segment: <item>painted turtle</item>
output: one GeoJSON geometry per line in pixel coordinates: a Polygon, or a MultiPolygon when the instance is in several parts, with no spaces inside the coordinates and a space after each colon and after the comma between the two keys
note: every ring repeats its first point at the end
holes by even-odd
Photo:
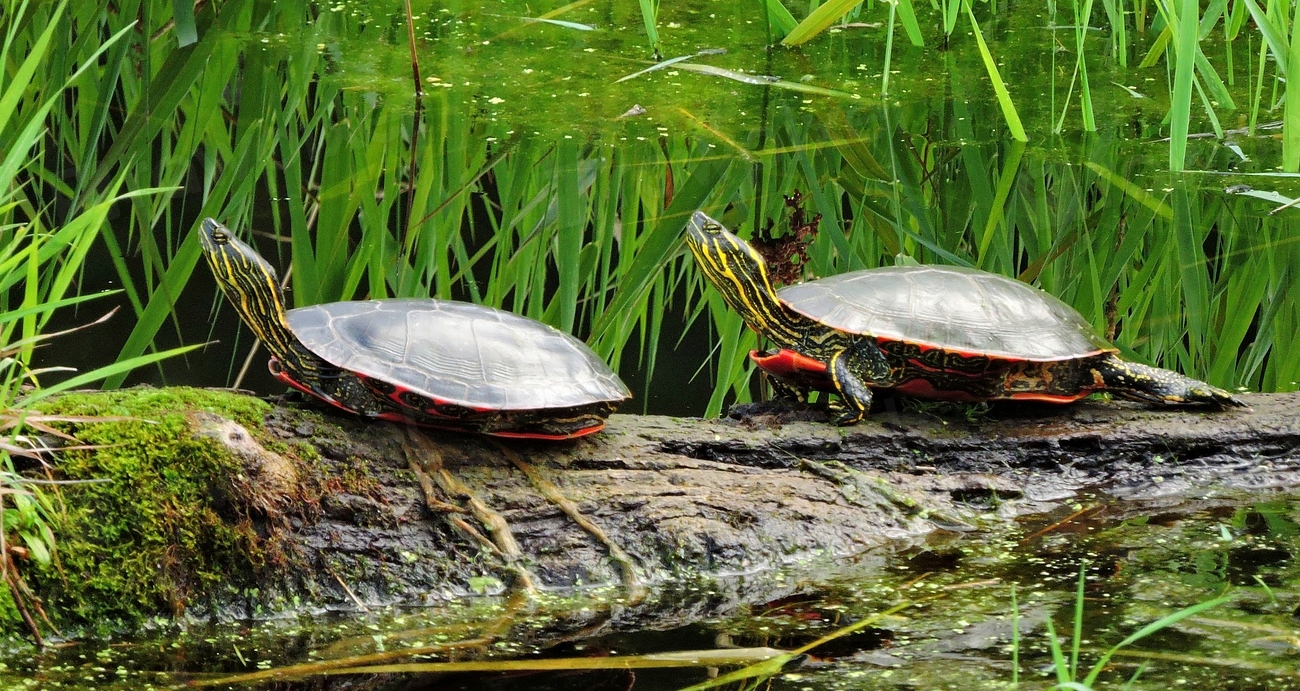
{"type": "Polygon", "coordinates": [[[271,352],[270,369],[280,381],[347,411],[369,417],[503,437],[570,439],[600,431],[609,415],[631,394],[615,373],[584,344],[567,333],[513,313],[469,303],[431,299],[395,299],[329,303],[285,311],[274,268],[229,230],[211,218],[203,220],[200,232],[202,248],[219,285],[245,322],[271,352]]]}
{"type": "Polygon", "coordinates": [[[939,266],[890,267],[852,272],[774,290],[768,278],[765,262],[752,247],[698,210],[688,223],[687,243],[705,276],[754,331],[776,344],[775,352],[751,352],[754,363],[774,376],[784,392],[802,396],[808,389],[837,393],[846,405],[836,424],[859,422],[870,406],[873,388],[885,388],[920,397],[962,401],[1022,399],[1067,403],[1101,390],[1129,399],[1163,404],[1202,403],[1223,407],[1246,405],[1226,391],[1171,371],[1122,360],[1114,347],[1096,335],[1082,315],[1059,299],[1019,281],[974,269],[939,266]]]}

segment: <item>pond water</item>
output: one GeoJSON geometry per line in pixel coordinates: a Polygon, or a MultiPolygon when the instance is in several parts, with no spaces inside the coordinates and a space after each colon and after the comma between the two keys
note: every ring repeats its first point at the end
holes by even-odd
{"type": "Polygon", "coordinates": [[[622,591],[604,590],[534,599],[487,596],[438,607],[331,614],[171,631],[120,640],[69,642],[39,654],[14,649],[0,668],[0,688],[165,689],[200,682],[213,688],[526,689],[610,688],[681,689],[741,669],[748,663],[710,663],[709,654],[754,655],[757,649],[795,650],[836,632],[843,634],[747,681],[720,685],[729,688],[819,689],[1010,689],[1013,656],[1019,658],[1021,689],[1049,689],[1057,679],[1045,621],[1053,616],[1065,659],[1070,660],[1075,608],[1082,606],[1077,679],[1082,679],[1105,652],[1152,622],[1229,592],[1231,599],[1118,649],[1099,677],[1100,688],[1300,689],[1296,659],[1300,529],[1296,502],[1278,501],[1251,503],[1217,502],[1178,512],[1097,503],[1026,521],[1014,531],[972,539],[949,538],[849,559],[819,560],[779,571],[679,584],[635,601],[622,591]],[[480,662],[478,671],[430,670],[411,677],[375,675],[374,664],[480,662]],[[470,641],[457,650],[412,657],[400,651],[470,641]],[[281,668],[303,679],[268,681],[264,673],[281,668]],[[621,657],[630,669],[590,669],[621,657]],[[702,659],[679,667],[649,667],[653,662],[702,659]],[[350,670],[334,677],[319,676],[325,667],[350,670]]]}
{"type": "MultiPolygon", "coordinates": [[[[700,279],[676,242],[688,213],[702,206],[744,235],[788,225],[793,193],[822,221],[800,270],[810,277],[904,261],[966,264],[1030,280],[1072,304],[1127,354],[1233,388],[1280,392],[1300,389],[1300,231],[1292,209],[1271,213],[1300,192],[1297,177],[1281,173],[1276,81],[1259,79],[1259,33],[1246,31],[1228,44],[1216,32],[1201,44],[1238,106],[1214,105],[1225,135],[1191,138],[1184,173],[1170,174],[1167,124],[1172,67],[1136,67],[1160,31],[1159,21],[1118,50],[1108,23],[1082,33],[1097,131],[1084,131],[1071,9],[1036,2],[975,8],[1030,142],[1014,142],[965,18],[943,42],[937,10],[918,6],[927,45],[914,48],[899,26],[886,70],[887,5],[872,3],[798,50],[772,46],[759,3],[696,0],[659,7],[662,58],[695,57],[624,81],[655,63],[637,4],[579,0],[551,18],[571,25],[531,21],[556,7],[470,1],[412,3],[423,89],[416,196],[401,186],[415,105],[403,4],[339,1],[277,8],[230,2],[248,15],[223,25],[195,89],[221,105],[195,101],[173,143],[220,133],[179,163],[162,158],[132,183],[185,185],[114,219],[125,253],[88,264],[83,292],[135,282],[135,291],[115,297],[131,315],[43,355],[43,363],[91,367],[156,346],[220,341],[126,381],[280,390],[256,357],[240,379],[250,340],[185,242],[193,220],[208,213],[242,220],[260,233],[249,236],[281,270],[294,263],[290,296],[298,305],[368,295],[440,295],[499,305],[577,331],[614,362],[638,395],[631,412],[709,415],[760,393],[742,356],[755,342],[700,279]],[[149,312],[146,304],[176,288],[179,309],[149,312]],[[143,216],[163,226],[149,243],[132,234],[143,216]],[[399,231],[407,203],[418,219],[410,236],[399,231]],[[172,270],[185,275],[178,287],[163,285],[172,270]]],[[[868,618],[871,625],[811,649],[767,681],[729,682],[724,688],[825,689],[1008,688],[1015,653],[1023,688],[1050,688],[1056,679],[1044,621],[1052,616],[1068,661],[1076,602],[1082,602],[1080,669],[1147,623],[1228,592],[1233,599],[1144,638],[1113,656],[1100,680],[1116,689],[1141,669],[1131,688],[1300,689],[1295,660],[1300,648],[1297,505],[1287,498],[1239,498],[1170,509],[1104,504],[1031,519],[1005,535],[961,537],[653,593],[639,604],[616,592],[581,593],[527,603],[488,597],[443,607],[320,616],[153,633],[125,640],[70,642],[38,653],[14,644],[0,660],[0,688],[141,689],[463,639],[486,639],[452,656],[462,660],[602,658],[688,650],[793,649],[868,618]]],[[[402,682],[335,677],[305,681],[301,688],[683,688],[740,666],[698,664],[682,668],[438,673],[402,682]]],[[[1214,130],[1194,101],[1192,132],[1214,130]]]]}

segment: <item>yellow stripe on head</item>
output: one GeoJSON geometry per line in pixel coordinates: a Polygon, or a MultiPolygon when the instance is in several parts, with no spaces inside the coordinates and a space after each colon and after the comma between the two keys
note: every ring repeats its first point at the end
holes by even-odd
{"type": "Polygon", "coordinates": [[[202,222],[199,235],[205,257],[219,286],[249,328],[265,343],[272,354],[284,360],[298,360],[291,353],[299,343],[288,327],[282,295],[274,268],[251,247],[238,239],[229,229],[209,217],[202,222]]]}
{"type": "Polygon", "coordinates": [[[698,267],[709,281],[722,295],[727,304],[741,314],[751,329],[780,341],[788,341],[799,337],[793,318],[780,301],[769,279],[764,259],[747,243],[702,212],[696,211],[687,226],[686,240],[698,267]]]}

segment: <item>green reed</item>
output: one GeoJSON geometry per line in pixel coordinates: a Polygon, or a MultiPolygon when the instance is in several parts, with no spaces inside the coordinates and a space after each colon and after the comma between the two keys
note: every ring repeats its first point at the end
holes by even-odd
{"type": "MultiPolygon", "coordinates": [[[[657,27],[658,22],[659,4],[657,0],[638,0],[643,20],[644,29],[655,59],[661,59],[660,40],[657,27]]],[[[770,0],[775,3],[780,0],[770,0]]]]}
{"type": "MultiPolygon", "coordinates": [[[[1283,217],[1252,216],[1252,199],[1176,191],[1147,179],[1124,142],[1100,133],[1068,157],[1013,145],[953,143],[988,141],[991,127],[973,107],[955,100],[951,117],[914,103],[882,111],[825,98],[806,114],[786,108],[764,110],[763,135],[717,122],[718,113],[688,113],[678,130],[640,140],[529,135],[483,116],[484,101],[467,99],[463,89],[427,85],[419,121],[414,120],[405,30],[392,35],[406,72],[377,70],[364,86],[328,75],[361,27],[346,13],[323,13],[308,24],[306,2],[206,4],[194,16],[198,41],[184,46],[171,27],[171,4],[136,0],[107,15],[72,6],[67,19],[77,30],[52,34],[40,79],[52,84],[99,49],[99,63],[70,86],[78,96],[53,111],[34,173],[74,216],[121,196],[113,190],[154,190],[128,198],[123,223],[100,230],[95,257],[115,270],[137,321],[117,357],[122,363],[147,354],[174,330],[177,306],[195,298],[189,286],[200,256],[190,220],[213,214],[249,237],[290,276],[295,305],[368,296],[449,296],[503,307],[579,333],[613,364],[653,371],[665,335],[682,332],[662,318],[674,303],[711,333],[717,348],[697,355],[714,393],[698,410],[712,414],[751,395],[752,368],[743,355],[758,344],[699,278],[679,243],[688,214],[701,207],[747,236],[760,224],[785,222],[781,196],[802,191],[823,228],[810,249],[809,276],[912,260],[973,265],[1036,282],[1075,305],[1129,355],[1203,376],[1220,385],[1289,391],[1300,377],[1298,291],[1286,267],[1300,259],[1296,229],[1283,217]],[[251,32],[304,32],[305,39],[258,51],[236,39],[251,32]],[[110,43],[137,16],[150,23],[110,43]],[[74,164],[73,183],[63,183],[62,167],[74,164]]],[[[1187,94],[1219,89],[1193,50],[1201,26],[1170,2],[1158,4],[1175,56],[1191,54],[1187,94]]],[[[477,78],[464,60],[425,66],[443,84],[477,78]]],[[[1083,1],[1076,6],[1076,50],[1083,61],[1085,27],[1100,11],[1083,1]]],[[[902,0],[893,8],[911,38],[916,18],[902,0]]],[[[729,99],[757,98],[765,86],[741,85],[729,99]]],[[[967,12],[974,32],[984,5],[976,4],[967,12]]],[[[29,41],[29,27],[10,27],[18,41],[29,41]]],[[[529,26],[514,31],[559,32],[564,28],[529,26]]],[[[48,198],[31,198],[31,209],[51,208],[48,198]]],[[[1184,159],[1202,166],[1195,149],[1184,149],[1184,159]]],[[[963,78],[949,51],[950,74],[963,78]]],[[[794,99],[775,90],[763,99],[794,99]]],[[[980,57],[992,66],[991,46],[980,57]]]]}
{"type": "MultiPolygon", "coordinates": [[[[1138,629],[1113,646],[1100,652],[1097,662],[1085,671],[1079,664],[1081,644],[1083,636],[1086,572],[1087,562],[1082,562],[1074,600],[1070,648],[1067,657],[1051,617],[1045,619],[1047,641],[1057,682],[1053,689],[1064,689],[1072,691],[1093,691],[1100,676],[1111,669],[1110,662],[1116,655],[1125,653],[1127,648],[1183,620],[1232,601],[1234,596],[1227,594],[1173,612],[1157,619],[1138,629]]],[[[1125,688],[1129,688],[1145,671],[1150,660],[1142,662],[1128,679],[1125,688]]],[[[1014,651],[1017,675],[1012,684],[1013,689],[1018,687],[1019,640],[1014,651]]],[[[1013,591],[1012,604],[1016,606],[1013,591]]]]}

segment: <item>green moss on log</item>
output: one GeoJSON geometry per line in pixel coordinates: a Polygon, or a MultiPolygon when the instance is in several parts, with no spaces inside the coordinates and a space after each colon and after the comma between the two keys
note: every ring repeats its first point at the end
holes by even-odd
{"type": "Polygon", "coordinates": [[[68,428],[82,443],[102,448],[60,452],[55,464],[60,479],[99,482],[61,487],[55,526],[59,567],[28,570],[27,577],[56,623],[102,629],[134,626],[157,615],[179,615],[192,605],[252,587],[266,558],[260,537],[246,511],[232,501],[231,480],[243,471],[240,463],[215,441],[194,436],[187,415],[194,411],[208,411],[236,421],[257,436],[269,405],[249,396],[190,388],[142,389],[70,394],[40,407],[48,415],[130,417],[134,420],[75,424],[68,428]]]}

